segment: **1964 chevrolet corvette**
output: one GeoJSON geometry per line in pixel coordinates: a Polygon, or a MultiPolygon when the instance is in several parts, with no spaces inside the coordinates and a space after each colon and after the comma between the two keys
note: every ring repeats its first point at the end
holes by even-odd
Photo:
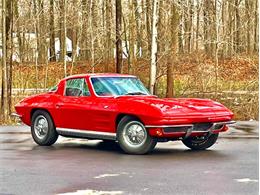
{"type": "Polygon", "coordinates": [[[233,123],[232,119],[233,113],[221,104],[211,100],[206,99],[184,98],[164,98],[162,99],[150,94],[138,78],[130,75],[114,74],[85,74],[83,75],[76,75],[65,78],[60,81],[57,86],[47,93],[32,96],[24,99],[15,106],[16,114],[23,122],[31,127],[31,133],[34,140],[38,145],[48,146],[55,143],[59,135],[70,137],[76,137],[92,139],[113,140],[118,142],[123,151],[130,154],[144,154],[150,152],[159,141],[169,141],[180,140],[188,147],[195,150],[203,150],[212,146],[216,141],[220,132],[228,131],[227,124],[233,123]]]}

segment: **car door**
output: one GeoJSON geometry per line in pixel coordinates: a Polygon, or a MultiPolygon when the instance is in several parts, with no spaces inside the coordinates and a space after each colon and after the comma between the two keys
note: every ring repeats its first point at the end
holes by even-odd
{"type": "Polygon", "coordinates": [[[92,107],[93,105],[92,116],[93,126],[93,130],[98,131],[109,132],[113,132],[114,134],[115,130],[114,128],[115,126],[115,120],[117,112],[116,111],[117,106],[116,101],[116,99],[112,97],[97,97],[93,102],[92,107]]]}
{"type": "Polygon", "coordinates": [[[61,128],[77,129],[84,130],[88,130],[92,129],[93,122],[92,121],[91,112],[93,100],[93,98],[90,94],[88,86],[87,86],[85,78],[74,78],[66,80],[64,92],[63,96],[60,97],[60,101],[56,104],[56,108],[60,117],[63,120],[59,123],[61,124],[61,128]]]}
{"type": "MultiPolygon", "coordinates": [[[[115,131],[115,119],[117,115],[117,99],[113,96],[112,96],[111,92],[107,87],[107,86],[102,83],[103,82],[96,78],[91,78],[91,83],[90,85],[95,93],[96,98],[92,105],[93,107],[92,117],[93,125],[93,130],[106,132],[110,132],[114,133],[115,131]]],[[[109,85],[110,89],[114,86],[109,85]]]]}

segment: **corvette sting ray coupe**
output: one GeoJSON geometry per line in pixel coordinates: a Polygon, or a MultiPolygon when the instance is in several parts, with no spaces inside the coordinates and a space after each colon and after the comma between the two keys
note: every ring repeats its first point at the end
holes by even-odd
{"type": "Polygon", "coordinates": [[[71,76],[63,79],[53,88],[47,93],[31,96],[24,99],[15,106],[16,112],[14,115],[20,118],[22,122],[31,127],[31,133],[34,140],[38,145],[47,146],[51,145],[55,143],[59,135],[69,137],[108,140],[113,140],[117,142],[125,153],[132,154],[144,154],[153,150],[157,142],[181,140],[188,148],[195,150],[203,150],[212,146],[217,140],[219,133],[224,132],[228,130],[228,124],[235,123],[232,121],[233,113],[220,103],[208,99],[186,98],[159,98],[149,93],[142,83],[136,76],[120,74],[84,74],[71,76]]]}

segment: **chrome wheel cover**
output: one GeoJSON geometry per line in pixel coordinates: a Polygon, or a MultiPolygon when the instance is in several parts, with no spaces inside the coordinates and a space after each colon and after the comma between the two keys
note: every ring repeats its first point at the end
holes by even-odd
{"type": "Polygon", "coordinates": [[[141,123],[137,121],[134,121],[130,122],[124,127],[123,132],[123,138],[126,144],[130,146],[131,147],[139,147],[144,143],[147,138],[147,132],[145,128],[142,123],[141,123]]]}
{"type": "Polygon", "coordinates": [[[42,115],[38,115],[40,116],[37,116],[34,122],[34,129],[35,135],[36,135],[38,139],[44,139],[48,132],[48,122],[46,118],[42,115]]]}

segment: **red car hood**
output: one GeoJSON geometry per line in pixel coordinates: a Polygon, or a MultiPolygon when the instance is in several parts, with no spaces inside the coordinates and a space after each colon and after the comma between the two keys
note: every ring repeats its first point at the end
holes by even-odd
{"type": "Polygon", "coordinates": [[[159,98],[151,96],[148,97],[144,96],[137,96],[133,97],[124,97],[130,101],[141,102],[144,104],[148,104],[159,109],[164,117],[198,117],[198,116],[202,117],[206,117],[211,118],[209,117],[225,116],[229,116],[230,120],[233,116],[233,114],[231,111],[221,104],[217,102],[208,99],[186,98],[159,98]]]}

